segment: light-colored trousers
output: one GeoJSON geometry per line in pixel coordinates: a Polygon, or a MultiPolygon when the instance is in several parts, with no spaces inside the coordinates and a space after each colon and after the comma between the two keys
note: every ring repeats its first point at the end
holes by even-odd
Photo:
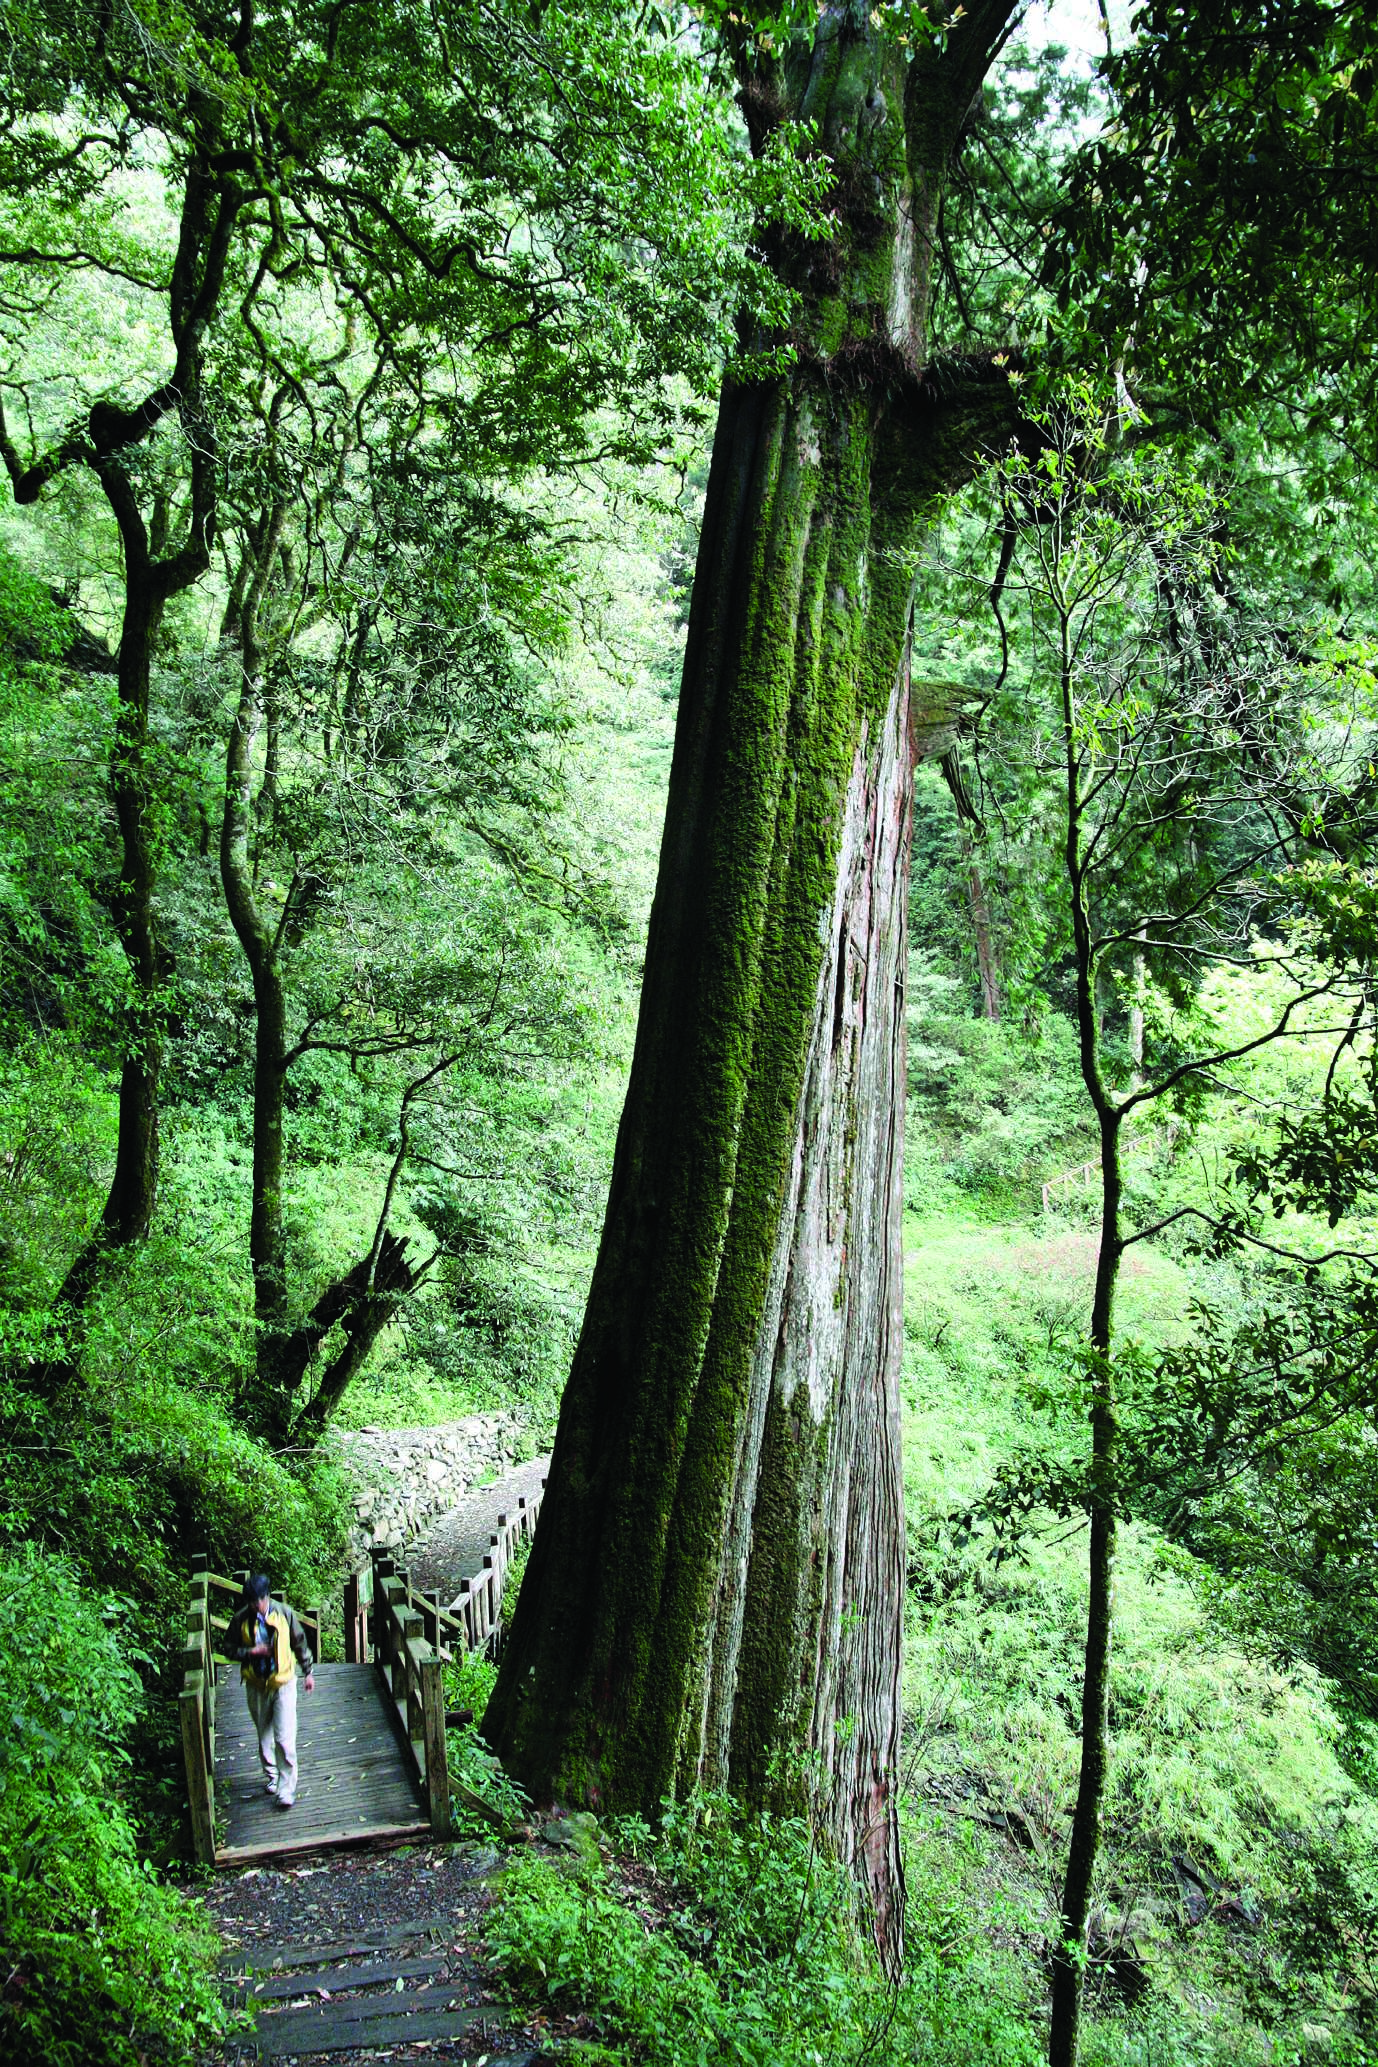
{"type": "Polygon", "coordinates": [[[280,1797],[289,1801],[295,1797],[298,1775],[296,1755],[298,1679],[295,1675],[279,1688],[245,1682],[249,1710],[254,1723],[265,1780],[279,1791],[280,1797]]]}

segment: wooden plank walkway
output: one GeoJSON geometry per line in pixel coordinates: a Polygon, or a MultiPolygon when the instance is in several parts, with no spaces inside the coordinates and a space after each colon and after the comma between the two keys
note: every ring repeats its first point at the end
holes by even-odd
{"type": "Polygon", "coordinates": [[[317,1664],[313,1693],[298,1687],[298,1790],[293,1808],[282,1811],[265,1793],[256,1741],[237,1667],[221,1664],[217,1676],[215,1752],[215,1799],[226,1823],[223,1841],[216,1846],[216,1864],[229,1865],[358,1840],[430,1835],[426,1804],[405,1760],[389,1702],[372,1664],[317,1664]]]}

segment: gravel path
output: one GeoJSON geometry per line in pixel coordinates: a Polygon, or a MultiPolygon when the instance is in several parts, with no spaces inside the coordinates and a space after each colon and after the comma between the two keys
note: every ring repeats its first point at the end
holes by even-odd
{"type": "Polygon", "coordinates": [[[439,1589],[448,1601],[456,1594],[461,1582],[479,1573],[500,1513],[512,1513],[523,1495],[530,1502],[539,1490],[549,1468],[548,1456],[513,1469],[492,1485],[473,1488],[444,1512],[407,1552],[405,1561],[413,1586],[426,1591],[439,1589]]]}

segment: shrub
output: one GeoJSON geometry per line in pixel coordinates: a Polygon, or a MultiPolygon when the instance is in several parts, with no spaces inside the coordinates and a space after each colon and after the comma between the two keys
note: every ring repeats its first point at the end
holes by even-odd
{"type": "Polygon", "coordinates": [[[7,1598],[0,1657],[0,1924],[7,1978],[0,1994],[0,2055],[44,2061],[47,2067],[135,2067],[154,2050],[182,2059],[218,2034],[224,2019],[213,1983],[213,1938],[188,1900],[162,1885],[137,1855],[134,1832],[122,1798],[131,1773],[128,1739],[143,1702],[138,1673],[146,1618],[139,1602],[84,1592],[65,1559],[33,1549],[0,1560],[0,1591],[7,1598]]]}
{"type": "Polygon", "coordinates": [[[887,1985],[859,1928],[852,1883],[840,1867],[817,1854],[805,1823],[746,1810],[719,1797],[667,1805],[659,1828],[628,1818],[614,1832],[624,1850],[608,1869],[587,1852],[575,1873],[538,1855],[520,1859],[506,1872],[487,1930],[515,1985],[594,2015],[603,2043],[593,2056],[608,2062],[653,2061],[656,2067],[821,2067],[822,2062],[847,2061],[949,2067],[987,2058],[1008,2067],[1033,2067],[1040,2055],[1033,2031],[989,1979],[965,1938],[956,1955],[915,1917],[912,1978],[897,1990],[887,1985]]]}

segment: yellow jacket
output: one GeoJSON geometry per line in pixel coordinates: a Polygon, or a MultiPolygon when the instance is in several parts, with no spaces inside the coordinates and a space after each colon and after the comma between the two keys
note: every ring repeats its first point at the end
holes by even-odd
{"type": "Polygon", "coordinates": [[[277,1689],[295,1677],[297,1661],[306,1675],[312,1671],[312,1655],[301,1624],[290,1606],[270,1599],[266,1621],[273,1652],[266,1678],[255,1670],[255,1661],[247,1655],[256,1640],[255,1630],[257,1611],[254,1602],[241,1607],[232,1618],[226,1638],[226,1654],[240,1662],[242,1682],[277,1689]]]}

